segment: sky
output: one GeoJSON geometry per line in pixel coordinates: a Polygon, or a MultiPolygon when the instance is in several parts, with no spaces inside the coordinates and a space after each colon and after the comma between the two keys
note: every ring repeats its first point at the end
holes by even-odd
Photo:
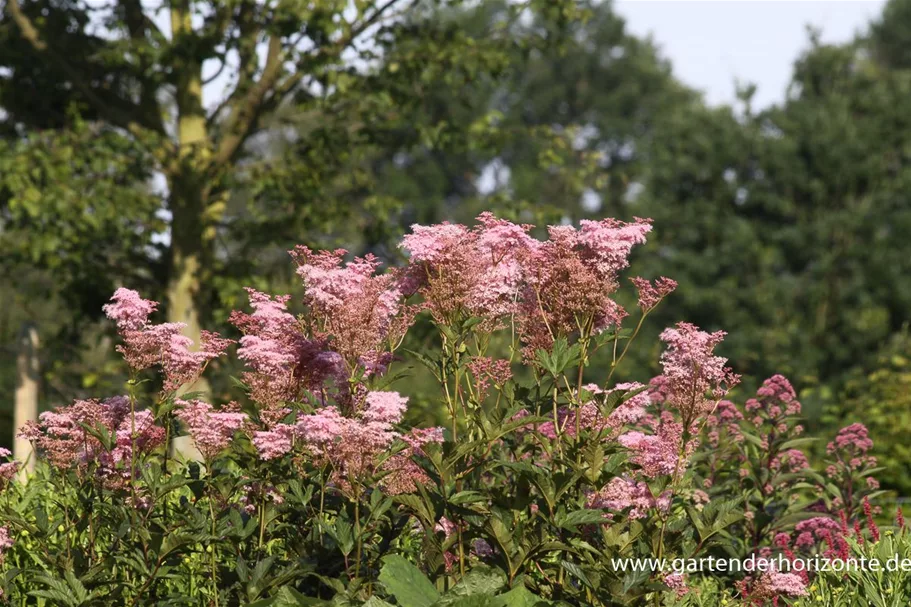
{"type": "Polygon", "coordinates": [[[755,110],[783,100],[794,61],[808,45],[807,24],[822,31],[822,41],[829,43],[848,41],[881,13],[885,0],[617,0],[614,5],[617,12],[625,18],[630,32],[638,36],[651,36],[666,58],[670,59],[676,76],[685,83],[704,92],[706,100],[712,104],[732,104],[736,102],[736,81],[751,82],[759,86],[753,102],[755,110]]]}

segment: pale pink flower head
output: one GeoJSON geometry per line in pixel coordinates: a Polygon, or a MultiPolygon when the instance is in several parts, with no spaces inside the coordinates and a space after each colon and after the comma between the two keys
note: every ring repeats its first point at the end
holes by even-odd
{"type": "Polygon", "coordinates": [[[450,324],[462,317],[472,316],[484,319],[483,329],[492,330],[501,324],[503,318],[514,313],[524,274],[523,261],[539,244],[527,234],[531,226],[515,224],[495,217],[490,213],[483,213],[477,218],[478,224],[470,230],[462,225],[445,223],[435,226],[413,226],[413,233],[404,238],[401,246],[410,252],[410,269],[405,275],[417,280],[418,289],[424,299],[424,305],[439,323],[450,324]]]}
{"type": "Polygon", "coordinates": [[[864,455],[873,447],[873,441],[869,438],[869,434],[866,426],[860,423],[855,423],[841,429],[838,433],[834,441],[827,444],[827,452],[832,455],[837,451],[841,450],[851,454],[864,455]]]}
{"type": "Polygon", "coordinates": [[[412,233],[404,236],[399,246],[409,252],[410,259],[415,262],[427,262],[431,264],[438,263],[441,257],[465,242],[469,234],[469,230],[463,225],[444,222],[445,223],[429,226],[424,226],[417,224],[411,226],[412,233]]]}
{"type": "Polygon", "coordinates": [[[111,303],[106,304],[102,308],[108,318],[115,321],[119,331],[134,331],[139,330],[147,324],[148,316],[157,309],[159,303],[149,300],[142,299],[137,291],[118,287],[111,299],[111,303]]]}
{"type": "Polygon", "coordinates": [[[341,438],[349,420],[341,415],[337,408],[329,406],[319,409],[311,415],[303,416],[296,424],[297,430],[304,440],[320,448],[330,445],[341,438]]]}
{"type": "Polygon", "coordinates": [[[620,436],[617,441],[631,452],[630,461],[639,467],[642,475],[648,478],[654,478],[664,475],[673,475],[680,472],[683,464],[680,460],[687,454],[681,454],[682,426],[669,418],[661,422],[655,434],[648,435],[638,431],[629,432],[620,436]]]}
{"type": "Polygon", "coordinates": [[[723,340],[725,334],[722,330],[710,334],[689,323],[681,322],[674,328],[665,329],[660,338],[668,345],[660,359],[663,368],[662,385],[666,402],[680,411],[684,424],[691,423],[700,416],[710,412],[718,401],[724,397],[731,388],[739,382],[739,377],[725,366],[727,359],[714,354],[715,347],[723,340]]]}
{"type": "Polygon", "coordinates": [[[407,397],[403,397],[397,392],[370,391],[366,397],[366,405],[362,415],[364,420],[385,424],[396,424],[400,422],[407,407],[407,397]]]}
{"type": "Polygon", "coordinates": [[[247,414],[230,411],[216,411],[211,404],[198,400],[187,401],[178,399],[174,402],[178,405],[175,415],[186,424],[197,448],[208,461],[227,448],[237,431],[244,427],[248,419],[247,414]]]}
{"type": "Polygon", "coordinates": [[[244,333],[237,352],[238,358],[245,362],[249,370],[242,376],[249,387],[251,399],[260,404],[263,421],[274,422],[285,415],[281,414],[285,402],[299,400],[306,390],[321,391],[328,380],[336,380],[344,375],[344,362],[338,353],[330,351],[325,340],[308,338],[303,332],[298,320],[286,310],[290,295],[270,296],[252,289],[247,290],[253,314],[234,311],[229,320],[244,333]]]}
{"type": "Polygon", "coordinates": [[[638,290],[638,305],[644,311],[649,311],[668,295],[675,290],[678,285],[676,281],[665,277],[658,278],[653,285],[651,282],[644,278],[638,277],[630,278],[638,290]]]}
{"type": "Polygon", "coordinates": [[[400,282],[396,273],[378,274],[379,260],[371,255],[355,258],[348,263],[344,262],[345,250],[314,252],[300,245],[291,253],[298,266],[297,272],[304,280],[306,290],[305,301],[310,309],[310,320],[316,337],[323,339],[345,360],[350,370],[358,366],[370,372],[382,372],[385,368],[389,354],[413,321],[414,310],[404,304],[404,295],[399,288],[400,282]]]}
{"type": "Polygon", "coordinates": [[[423,448],[427,445],[433,443],[439,444],[443,442],[443,429],[438,427],[425,429],[413,429],[408,433],[400,437],[409,447],[395,454],[384,462],[381,469],[385,475],[381,481],[381,486],[388,495],[397,495],[416,492],[419,486],[432,482],[430,478],[414,459],[415,455],[426,456],[423,448]]]}
{"type": "Polygon", "coordinates": [[[138,371],[159,365],[164,375],[164,391],[173,391],[198,379],[208,362],[223,355],[232,341],[207,331],[202,331],[199,347],[195,348],[192,340],[181,333],[186,326],[182,323],[166,323],[154,325],[148,323],[148,315],[157,308],[157,303],[140,298],[137,292],[121,288],[115,292],[110,303],[103,306],[108,317],[116,321],[123,341],[117,348],[131,368],[138,371]]]}
{"type": "Polygon", "coordinates": [[[801,576],[796,573],[784,573],[774,569],[774,561],[769,561],[773,566],[772,570],[761,573],[750,589],[749,599],[755,602],[760,601],[777,599],[779,597],[797,598],[808,595],[806,584],[801,576]]]}
{"type": "Polygon", "coordinates": [[[647,413],[647,408],[650,404],[650,396],[644,385],[637,382],[618,383],[613,390],[624,392],[638,391],[635,395],[621,403],[608,415],[605,425],[617,432],[625,426],[635,424],[644,418],[647,413]]]}
{"type": "MultiPolygon", "coordinates": [[[[0,565],[2,565],[4,560],[5,554],[15,544],[8,528],[4,526],[0,526],[0,565]]],[[[0,598],[2,598],[2,594],[0,594],[0,598]]]]}
{"type": "Polygon", "coordinates": [[[627,516],[631,520],[640,519],[647,516],[649,510],[657,507],[657,503],[646,482],[634,480],[626,477],[613,477],[607,485],[597,492],[590,495],[588,499],[588,508],[605,509],[618,514],[628,510],[627,516]]]}
{"type": "Polygon", "coordinates": [[[649,221],[638,219],[631,224],[612,219],[605,219],[600,221],[582,221],[578,230],[570,226],[549,226],[548,231],[550,238],[526,254],[523,262],[526,269],[526,286],[521,295],[519,322],[520,335],[525,346],[523,351],[527,360],[534,360],[535,352],[540,349],[549,351],[557,338],[570,336],[579,331],[580,324],[588,325],[591,332],[598,333],[619,325],[628,313],[609,296],[618,289],[618,273],[629,265],[628,258],[633,246],[645,242],[645,235],[651,228],[649,221]]]}
{"type": "Polygon", "coordinates": [[[103,400],[77,400],[73,404],[40,414],[38,421],[23,428],[19,435],[30,440],[40,454],[44,455],[52,466],[63,469],[76,467],[81,473],[93,466],[97,475],[109,480],[123,474],[123,462],[128,462],[141,455],[152,451],[163,443],[165,436],[164,429],[156,424],[150,410],[139,410],[131,417],[129,397],[119,396],[103,400]],[[113,438],[111,449],[107,449],[86,427],[102,430],[113,438]],[[134,429],[137,452],[132,451],[134,429]]]}
{"type": "Polygon", "coordinates": [[[290,452],[293,446],[293,442],[295,427],[287,424],[276,424],[270,431],[254,431],[252,440],[261,460],[269,460],[276,459],[285,455],[290,452]]]}
{"type": "Polygon", "coordinates": [[[688,593],[689,589],[684,575],[680,573],[671,573],[669,574],[664,574],[662,580],[667,587],[674,592],[678,597],[682,597],[688,593]]]}
{"type": "Polygon", "coordinates": [[[504,219],[496,218],[491,212],[484,212],[477,217],[478,225],[474,230],[477,234],[476,245],[481,252],[489,255],[493,263],[511,257],[515,257],[537,249],[540,243],[528,234],[533,226],[516,224],[504,219]]]}
{"type": "MultiPolygon", "coordinates": [[[[20,462],[13,460],[14,461],[0,462],[0,491],[4,490],[11,483],[18,473],[20,466],[20,462]]],[[[4,450],[9,456],[9,451],[5,449],[0,449],[0,457],[5,457],[2,453],[4,450]]]]}
{"type": "Polygon", "coordinates": [[[489,357],[475,356],[468,362],[467,367],[473,378],[473,385],[476,397],[479,402],[485,398],[489,391],[491,383],[496,386],[502,386],[511,379],[512,375],[511,366],[509,360],[501,359],[494,359],[489,357]]]}

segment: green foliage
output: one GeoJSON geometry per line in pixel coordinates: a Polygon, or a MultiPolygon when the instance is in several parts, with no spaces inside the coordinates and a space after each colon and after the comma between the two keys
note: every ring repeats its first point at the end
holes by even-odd
{"type": "Polygon", "coordinates": [[[884,487],[896,491],[903,496],[911,493],[911,466],[911,446],[905,438],[907,428],[911,427],[911,338],[906,330],[891,337],[880,351],[875,361],[870,366],[870,370],[856,372],[848,380],[838,408],[833,407],[832,415],[838,419],[863,419],[878,447],[876,453],[884,471],[879,475],[884,487]]]}

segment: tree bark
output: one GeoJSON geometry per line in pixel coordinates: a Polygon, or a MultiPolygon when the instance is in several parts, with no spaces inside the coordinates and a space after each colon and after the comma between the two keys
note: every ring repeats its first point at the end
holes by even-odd
{"type": "MultiPolygon", "coordinates": [[[[208,199],[212,190],[210,181],[211,150],[202,95],[202,65],[195,57],[190,56],[175,63],[176,82],[177,127],[176,132],[178,157],[169,170],[169,204],[171,212],[171,242],[167,294],[169,322],[184,323],[183,334],[193,340],[195,348],[199,348],[203,313],[200,303],[201,287],[204,283],[203,274],[206,270],[211,238],[206,226],[208,199]]],[[[189,0],[174,0],[171,5],[171,25],[173,41],[176,45],[193,38],[192,12],[189,0]]],[[[174,438],[171,445],[173,452],[189,460],[201,461],[201,455],[189,435],[174,438]]],[[[194,385],[182,387],[181,392],[202,392],[207,398],[211,392],[209,383],[201,377],[194,385]]]]}
{"type": "MultiPolygon", "coordinates": [[[[13,427],[14,433],[18,434],[18,430],[29,421],[36,421],[38,416],[39,376],[40,370],[38,356],[39,338],[37,328],[33,323],[24,323],[18,341],[17,368],[17,384],[15,394],[13,427]]],[[[20,478],[24,480],[34,469],[35,464],[31,442],[14,434],[14,458],[23,464],[20,470],[20,478]]]]}
{"type": "MultiPolygon", "coordinates": [[[[167,291],[169,321],[183,323],[185,327],[183,333],[199,347],[202,324],[202,314],[200,306],[200,287],[204,283],[202,275],[206,267],[209,245],[205,226],[208,197],[212,187],[208,184],[211,153],[202,94],[202,66],[196,58],[189,56],[175,65],[176,77],[177,128],[176,132],[178,156],[169,173],[171,228],[170,264],[167,291]]],[[[175,45],[193,37],[192,12],[188,0],[175,0],[171,6],[171,27],[175,45]]],[[[203,379],[191,388],[195,391],[208,392],[208,386],[203,379]]]]}

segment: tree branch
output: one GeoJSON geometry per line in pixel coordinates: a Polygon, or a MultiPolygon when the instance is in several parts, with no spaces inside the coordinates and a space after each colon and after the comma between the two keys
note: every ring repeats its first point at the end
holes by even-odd
{"type": "MultiPolygon", "coordinates": [[[[307,73],[304,69],[298,69],[283,81],[279,82],[286,53],[278,35],[273,35],[270,39],[266,63],[262,74],[257,82],[249,86],[244,95],[244,77],[238,84],[234,92],[226,103],[218,107],[210,116],[210,121],[214,121],[225,107],[231,107],[231,113],[226,123],[224,134],[213,158],[213,168],[220,168],[232,160],[251,133],[261,111],[267,104],[271,107],[279,105],[297,85],[307,73]]],[[[388,10],[404,0],[387,0],[361,21],[353,24],[347,34],[338,41],[306,56],[311,64],[336,59],[369,28],[380,20],[388,10]]]]}
{"type": "MultiPolygon", "coordinates": [[[[139,136],[148,126],[137,120],[133,112],[124,110],[104,99],[92,88],[87,78],[63,56],[57,52],[44,41],[28,16],[23,13],[18,0],[7,0],[7,6],[14,21],[20,30],[24,39],[33,47],[36,52],[45,54],[64,72],[71,82],[85,97],[88,102],[101,114],[114,124],[123,128],[135,135],[139,136]]],[[[127,100],[117,97],[116,102],[123,103],[127,100]]],[[[157,130],[153,123],[152,130],[157,130]]]]}
{"type": "Polygon", "coordinates": [[[284,56],[281,40],[278,35],[272,35],[269,41],[266,62],[259,80],[248,89],[246,93],[231,103],[232,111],[228,119],[224,133],[213,157],[213,164],[215,168],[220,168],[233,158],[248,136],[258,116],[263,102],[280,77],[284,56]]]}
{"type": "MultiPolygon", "coordinates": [[[[388,0],[376,9],[371,15],[352,27],[348,34],[330,47],[321,49],[318,53],[309,54],[308,58],[317,62],[339,57],[362,34],[370,27],[378,22],[387,11],[402,0],[388,0]]],[[[298,69],[281,83],[276,88],[273,98],[277,104],[297,86],[306,74],[304,70],[298,69]]]]}

